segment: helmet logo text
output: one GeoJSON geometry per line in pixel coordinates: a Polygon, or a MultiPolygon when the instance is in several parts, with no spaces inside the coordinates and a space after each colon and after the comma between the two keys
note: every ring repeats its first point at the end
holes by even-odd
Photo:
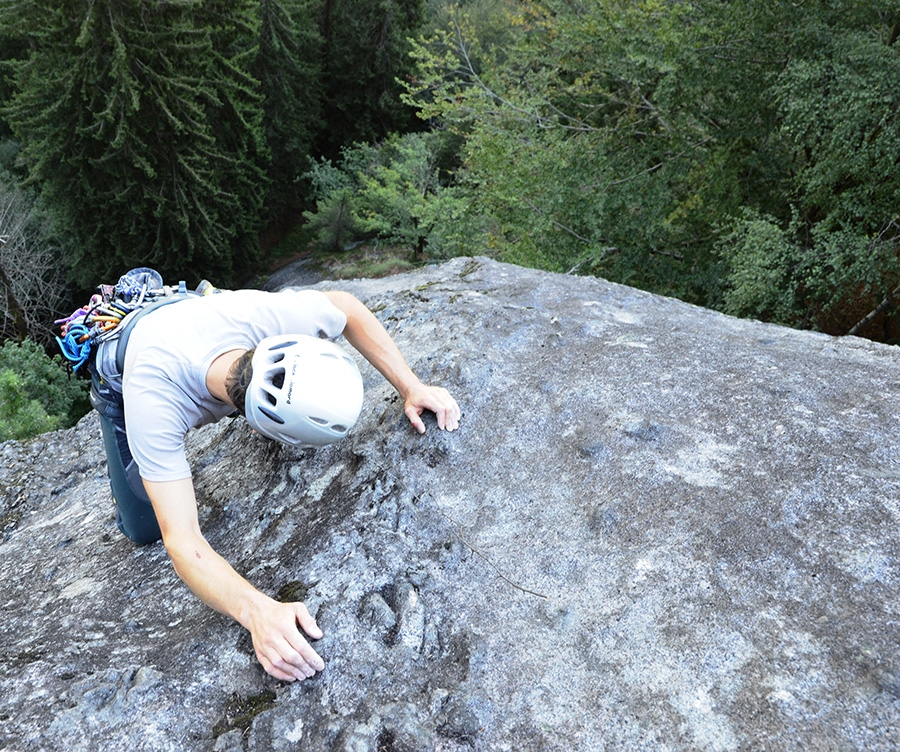
{"type": "Polygon", "coordinates": [[[290,384],[288,388],[287,399],[287,404],[291,404],[292,394],[293,389],[295,381],[295,376],[297,371],[298,365],[298,359],[295,358],[291,370],[291,375],[290,384]]]}

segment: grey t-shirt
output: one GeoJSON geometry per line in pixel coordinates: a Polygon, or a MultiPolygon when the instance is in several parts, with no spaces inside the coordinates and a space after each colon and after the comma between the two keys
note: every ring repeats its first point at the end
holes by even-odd
{"type": "Polygon", "coordinates": [[[136,324],[129,340],[123,371],[123,391],[128,444],[143,479],[159,482],[191,478],[191,471],[184,451],[184,437],[191,428],[217,421],[233,412],[233,407],[212,397],[206,386],[206,375],[211,364],[220,354],[237,349],[252,349],[265,337],[283,334],[301,334],[331,338],[340,335],[346,324],[346,316],[330,302],[323,292],[311,290],[290,290],[274,293],[252,290],[238,290],[190,299],[161,309],[146,316],[136,324]]]}

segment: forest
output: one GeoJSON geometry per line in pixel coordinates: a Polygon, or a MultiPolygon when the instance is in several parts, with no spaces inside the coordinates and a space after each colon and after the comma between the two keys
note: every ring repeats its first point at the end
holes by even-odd
{"type": "Polygon", "coordinates": [[[71,424],[84,408],[82,383],[69,377],[53,354],[53,320],[72,311],[99,282],[112,283],[130,267],[151,266],[169,278],[237,287],[299,253],[345,256],[360,247],[404,265],[426,264],[460,255],[488,255],[503,261],[565,273],[594,275],[739,316],[840,335],[855,334],[895,345],[900,339],[896,298],[900,291],[900,4],[895,0],[462,0],[0,0],[0,277],[4,290],[0,356],[0,440],[71,424]]]}

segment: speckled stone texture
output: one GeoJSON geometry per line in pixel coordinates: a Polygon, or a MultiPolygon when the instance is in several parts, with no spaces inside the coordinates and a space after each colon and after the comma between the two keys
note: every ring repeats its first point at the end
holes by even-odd
{"type": "Polygon", "coordinates": [[[311,681],[287,686],[263,674],[243,628],[199,603],[175,576],[160,543],[138,549],[115,531],[97,419],[89,415],[74,429],[0,446],[0,748],[8,750],[153,750],[404,752],[652,750],[894,750],[900,747],[900,574],[898,570],[900,350],[740,320],[596,279],[554,275],[470,257],[387,279],[319,284],[350,290],[375,310],[422,378],[449,387],[464,408],[460,431],[414,433],[389,385],[365,363],[366,407],[350,439],[322,450],[290,451],[254,435],[240,419],[192,433],[190,444],[203,528],[212,545],[263,591],[304,593],[326,636],[317,645],[327,669],[311,681]]]}

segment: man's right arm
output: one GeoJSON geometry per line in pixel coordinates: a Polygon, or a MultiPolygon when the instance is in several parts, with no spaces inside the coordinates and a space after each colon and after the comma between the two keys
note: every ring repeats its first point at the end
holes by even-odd
{"type": "Polygon", "coordinates": [[[347,341],[375,367],[394,387],[404,400],[404,411],[411,423],[419,433],[425,433],[425,425],[420,416],[426,408],[435,414],[439,428],[452,431],[458,428],[461,412],[456,401],[445,388],[423,384],[409,367],[396,344],[377,317],[360,301],[349,293],[341,291],[326,291],[326,295],[333,305],[345,315],[346,323],[343,334],[347,341]]]}
{"type": "Polygon", "coordinates": [[[143,481],[151,500],[168,554],[178,575],[199,598],[210,607],[233,618],[250,631],[257,657],[267,672],[276,678],[287,681],[302,680],[323,669],[325,664],[298,630],[298,624],[311,638],[318,639],[323,634],[303,603],[281,603],[260,592],[241,576],[208,544],[199,527],[196,499],[192,482],[188,479],[160,482],[143,481]]]}

